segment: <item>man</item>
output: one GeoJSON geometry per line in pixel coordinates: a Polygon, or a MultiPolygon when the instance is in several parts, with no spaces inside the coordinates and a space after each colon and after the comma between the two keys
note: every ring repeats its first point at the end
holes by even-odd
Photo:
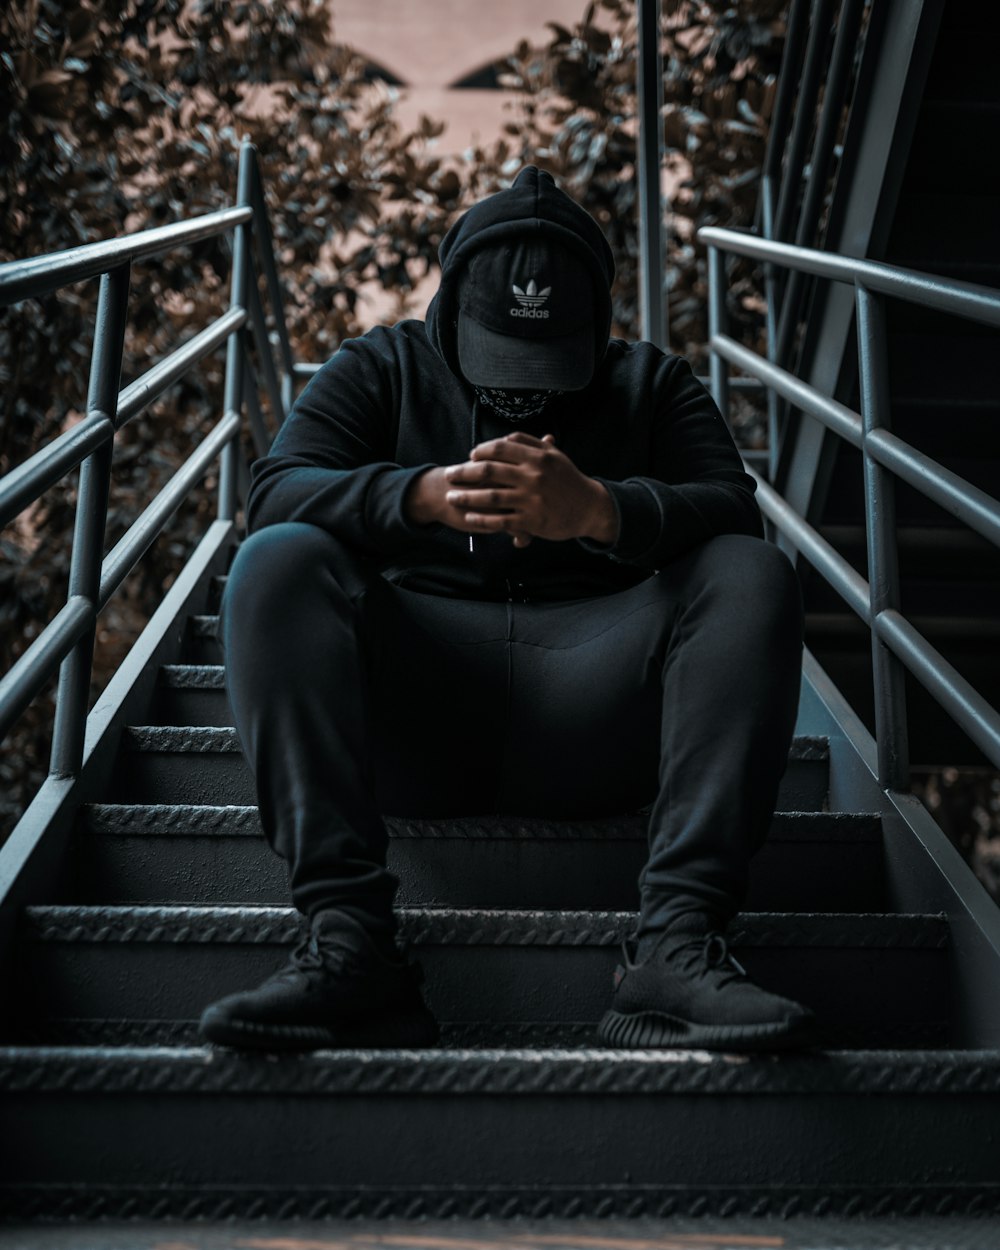
{"type": "Polygon", "coordinates": [[[310,921],[310,930],[279,974],[206,1008],[203,1035],[222,1044],[273,1049],[350,1045],[430,1045],[440,1036],[419,988],[423,970],[398,950],[384,815],[437,817],[499,813],[571,818],[633,811],[652,801],[636,934],[626,941],[599,1037],[608,1044],[753,1049],[796,1046],[810,1039],[812,1012],[755,986],[728,952],[723,930],[746,896],[748,859],[766,838],[798,711],[803,606],[794,567],[764,535],[754,489],[720,413],[684,359],[610,337],[613,258],[598,224],[544,173],[529,165],[510,187],[474,205],[450,230],[441,245],[441,283],[424,321],[409,320],[346,342],[306,387],[267,455],[253,464],[246,537],[234,560],[220,613],[229,694],[239,736],[256,780],[263,833],[289,865],[292,902],[310,921]]]}

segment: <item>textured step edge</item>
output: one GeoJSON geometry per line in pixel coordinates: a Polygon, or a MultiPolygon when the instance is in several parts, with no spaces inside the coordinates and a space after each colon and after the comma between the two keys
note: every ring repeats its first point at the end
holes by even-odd
{"type": "Polygon", "coordinates": [[[143,1047],[102,1048],[0,1046],[0,1092],[192,1093],[522,1095],[671,1094],[911,1094],[1000,1093],[1000,1055],[995,1050],[845,1051],[752,1055],[694,1050],[584,1048],[539,1050],[329,1049],[282,1057],[237,1053],[210,1046],[183,1048],[143,1047]]]}
{"type": "MultiPolygon", "coordinates": [[[[723,1185],[707,1187],[616,1185],[579,1187],[445,1186],[374,1186],[318,1189],[282,1187],[202,1187],[158,1183],[147,1186],[33,1185],[0,1188],[0,1219],[45,1223],[148,1219],[182,1221],[373,1219],[428,1220],[436,1219],[591,1218],[743,1217],[930,1216],[991,1216],[1000,1213],[1000,1186],[947,1185],[894,1187],[812,1186],[767,1187],[723,1185]]],[[[714,1240],[727,1241],[721,1232],[714,1240]]]]}
{"type": "MultiPolygon", "coordinates": [[[[600,840],[647,841],[648,812],[587,820],[554,820],[545,818],[486,815],[474,818],[422,819],[385,816],[385,822],[390,838],[489,840],[600,840]]],[[[221,806],[182,804],[90,804],[82,805],[82,828],[92,834],[105,834],[262,836],[258,806],[221,806]]],[[[767,842],[826,842],[876,844],[882,841],[881,818],[879,813],[830,812],[776,812],[767,842]]]]}
{"type": "MultiPolygon", "coordinates": [[[[292,945],[306,933],[305,918],[293,908],[232,906],[132,906],[36,905],[23,908],[20,920],[22,935],[35,941],[260,944],[292,945]]],[[[636,913],[605,911],[557,911],[396,907],[400,939],[420,945],[559,946],[615,946],[634,931],[636,913]]],[[[731,946],[871,948],[944,948],[950,943],[946,913],[758,913],[740,913],[729,926],[727,933],[731,946]]]]}
{"type": "Polygon", "coordinates": [[[165,664],[160,667],[157,684],[161,687],[178,689],[225,690],[225,666],[209,664],[165,664]]]}
{"type": "MultiPolygon", "coordinates": [[[[122,742],[123,749],[142,752],[239,753],[242,749],[234,727],[168,726],[126,726],[123,731],[122,742]]],[[[789,751],[789,760],[826,760],[829,756],[829,742],[825,736],[795,735],[789,751]]]]}

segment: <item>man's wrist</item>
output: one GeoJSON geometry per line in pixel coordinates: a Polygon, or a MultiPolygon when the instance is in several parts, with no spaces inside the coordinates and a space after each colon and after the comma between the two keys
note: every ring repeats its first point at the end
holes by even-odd
{"type": "Polygon", "coordinates": [[[617,509],[609,491],[603,483],[591,478],[594,489],[594,501],[585,532],[579,537],[588,538],[606,545],[612,545],[618,541],[620,529],[617,509]]]}
{"type": "Polygon", "coordinates": [[[427,469],[414,476],[403,495],[403,512],[408,520],[417,525],[428,525],[436,519],[433,513],[433,505],[426,488],[428,475],[432,473],[433,469],[427,469]]]}

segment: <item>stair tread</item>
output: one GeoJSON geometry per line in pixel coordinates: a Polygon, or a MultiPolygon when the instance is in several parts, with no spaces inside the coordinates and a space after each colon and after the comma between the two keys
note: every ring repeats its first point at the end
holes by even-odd
{"type": "MultiPolygon", "coordinates": [[[[647,841],[648,813],[639,812],[586,820],[557,820],[542,817],[491,815],[433,819],[384,816],[390,838],[492,839],[629,840],[647,841]]],[[[132,835],[263,836],[257,805],[117,804],[91,803],[82,805],[82,826],[89,834],[132,835]]],[[[824,841],[878,843],[882,838],[881,817],[878,813],[844,812],[776,811],[768,841],[824,841]]]]}
{"type": "MultiPolygon", "coordinates": [[[[181,752],[242,752],[235,726],[186,726],[130,725],[123,730],[122,745],[127,749],[138,751],[181,752]]],[[[827,760],[829,753],[828,737],[816,735],[794,735],[788,758],[799,760],[827,760]]]]}
{"type": "Polygon", "coordinates": [[[225,689],[225,664],[161,664],[158,676],[158,684],[162,687],[184,689],[225,689]]]}
{"type": "MultiPolygon", "coordinates": [[[[307,930],[304,917],[292,907],[233,905],[35,904],[21,909],[21,934],[38,942],[141,942],[292,946],[307,930]]],[[[630,911],[503,909],[420,906],[396,908],[400,938],[416,945],[507,946],[616,946],[633,932],[637,913],[630,911]]],[[[859,912],[739,912],[726,931],[733,946],[873,948],[904,947],[939,949],[950,944],[950,927],[945,913],[859,912]]]]}
{"type": "Polygon", "coordinates": [[[433,1094],[437,1096],[539,1094],[564,1096],[652,1093],[750,1094],[983,1093],[1000,1091],[1000,1052],[994,1049],[836,1049],[756,1055],[688,1049],[528,1048],[329,1049],[286,1055],[233,1053],[212,1046],[162,1047],[17,1046],[0,1046],[0,1087],[6,1091],[188,1094],[192,1092],[358,1094],[433,1094]]]}
{"type": "MultiPolygon", "coordinates": [[[[32,1021],[4,1040],[8,1047],[85,1048],[200,1048],[206,1044],[195,1018],[157,1019],[60,1015],[32,1021]]],[[[603,1047],[595,1033],[597,1014],[591,1019],[564,1018],[560,1020],[516,1019],[499,1020],[438,1018],[441,1036],[436,1049],[455,1051],[503,1051],[590,1050],[603,1047]]],[[[940,1020],[907,1022],[904,1042],[896,1029],[879,1030],[875,1020],[854,1023],[841,1021],[835,1037],[817,1045],[816,1050],[939,1051],[951,1045],[940,1020]]]]}

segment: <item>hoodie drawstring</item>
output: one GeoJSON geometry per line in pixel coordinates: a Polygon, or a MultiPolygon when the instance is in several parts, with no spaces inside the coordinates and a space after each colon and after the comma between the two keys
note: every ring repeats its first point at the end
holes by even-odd
{"type": "MultiPolygon", "coordinates": [[[[474,398],[472,410],[472,441],[471,446],[476,447],[478,440],[477,432],[478,426],[478,410],[480,402],[478,395],[474,398]]],[[[471,532],[469,535],[469,549],[470,553],[474,553],[474,536],[471,532]]]]}

